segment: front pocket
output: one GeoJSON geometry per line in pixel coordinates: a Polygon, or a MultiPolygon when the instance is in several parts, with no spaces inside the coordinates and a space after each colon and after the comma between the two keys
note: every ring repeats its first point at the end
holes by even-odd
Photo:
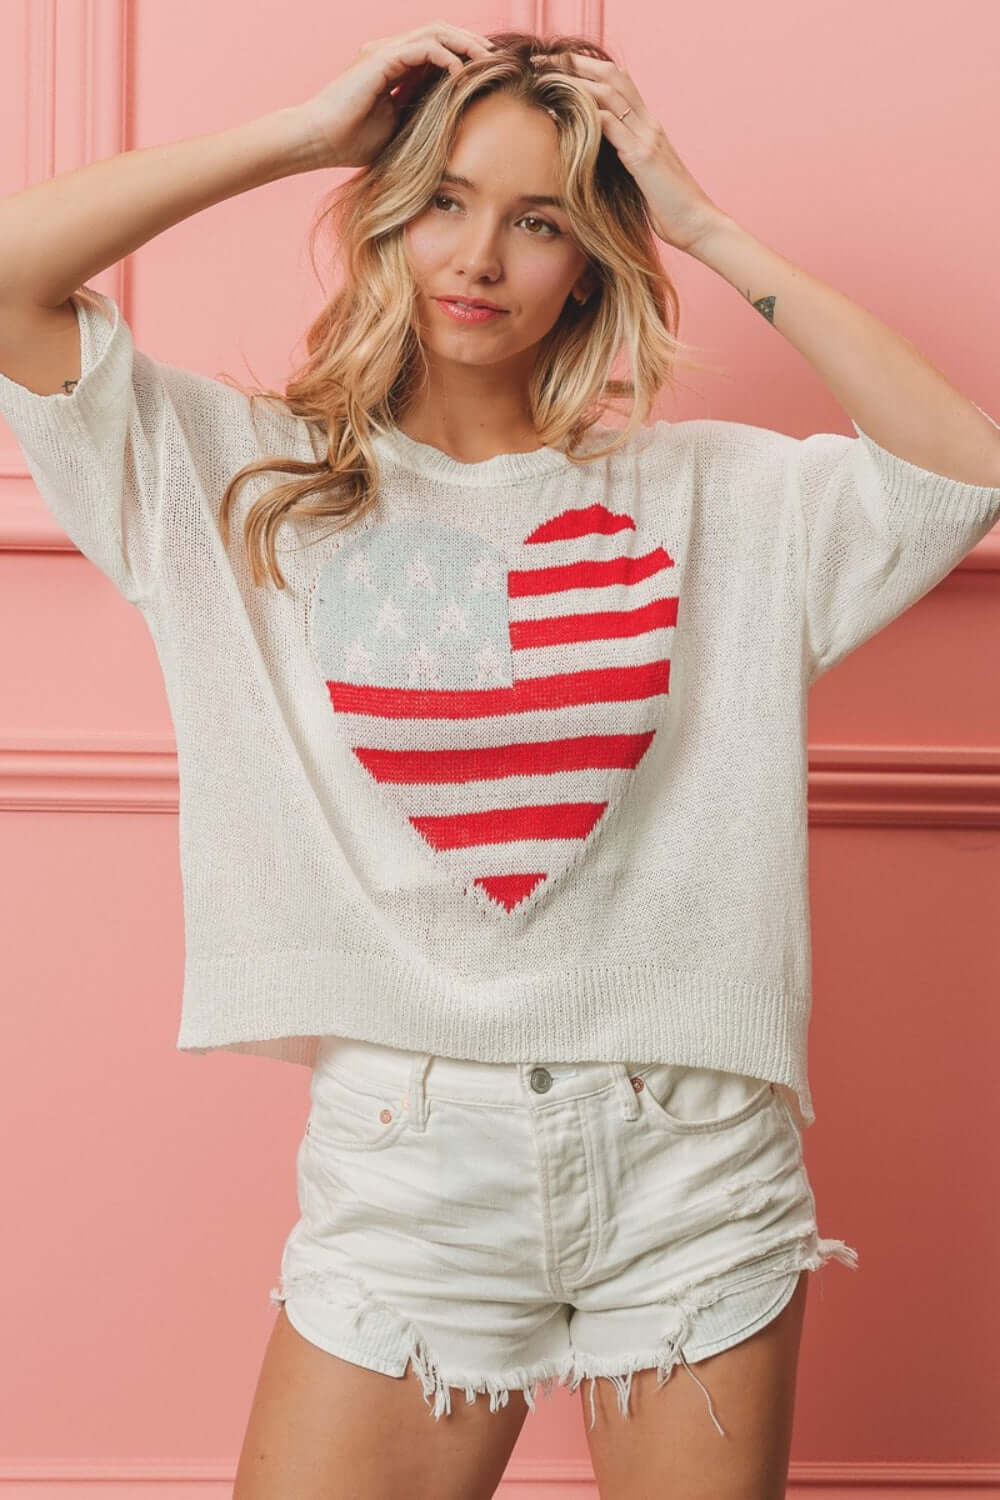
{"type": "Polygon", "coordinates": [[[719,1070],[666,1063],[659,1063],[629,1071],[642,1083],[638,1091],[648,1117],[654,1122],[678,1133],[708,1133],[726,1130],[748,1120],[774,1104],[778,1096],[772,1082],[747,1075],[740,1075],[719,1070]]]}
{"type": "Polygon", "coordinates": [[[338,1150],[371,1151],[382,1149],[396,1141],[406,1128],[408,1117],[401,1100],[391,1097],[388,1093],[355,1087],[333,1070],[314,1073],[310,1090],[312,1102],[305,1133],[320,1151],[326,1147],[338,1150]]]}

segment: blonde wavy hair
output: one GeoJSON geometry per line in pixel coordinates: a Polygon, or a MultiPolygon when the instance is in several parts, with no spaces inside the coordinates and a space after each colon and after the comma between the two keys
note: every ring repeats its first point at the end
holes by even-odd
{"type": "Polygon", "coordinates": [[[580,34],[543,37],[525,32],[492,33],[493,54],[468,61],[458,74],[429,65],[426,76],[400,110],[395,134],[371,164],[335,187],[322,203],[308,239],[314,270],[316,238],[328,233],[345,273],[341,286],[306,332],[307,358],[281,391],[231,382],[254,402],[263,399],[322,427],[327,453],[315,462],[268,456],[249,463],[232,476],[222,496],[219,525],[227,549],[230,541],[230,513],[238,487],[255,474],[269,471],[297,476],[266,491],[248,508],[243,534],[254,584],[286,585],[275,554],[275,535],[284,519],[329,518],[342,527],[369,511],[377,494],[380,470],[371,437],[397,422],[429,370],[414,318],[417,289],[405,254],[403,227],[426,207],[438,189],[462,115],[474,100],[498,91],[548,112],[557,124],[562,194],[573,234],[600,279],[597,289],[582,306],[570,296],[551,331],[540,341],[528,393],[533,423],[542,444],[558,448],[577,465],[601,460],[625,444],[644,421],[661,386],[676,387],[675,364],[713,369],[680,353],[695,347],[678,340],[679,298],[662,265],[642,192],[603,133],[594,98],[568,73],[533,65],[530,54],[573,51],[615,61],[603,48],[580,34]],[[571,451],[616,398],[630,398],[627,422],[609,446],[580,455],[571,451]],[[630,374],[625,380],[612,377],[611,369],[622,348],[630,374]]]}

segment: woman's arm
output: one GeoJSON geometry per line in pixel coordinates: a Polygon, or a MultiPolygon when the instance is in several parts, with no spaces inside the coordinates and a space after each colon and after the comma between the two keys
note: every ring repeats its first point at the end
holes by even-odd
{"type": "Polygon", "coordinates": [[[174,224],[222,200],[316,164],[299,107],[281,109],[241,125],[178,142],[128,151],[40,182],[0,200],[0,306],[24,304],[55,308],[87,281],[174,224]]]}
{"type": "Polygon", "coordinates": [[[303,116],[297,108],[284,108],[239,126],[179,142],[129,151],[46,180],[0,200],[0,372],[38,395],[71,391],[81,372],[78,320],[68,297],[96,275],[169,227],[211,205],[254,187],[319,165],[303,116]]]}
{"type": "Polygon", "coordinates": [[[722,217],[689,247],[689,253],[729,282],[805,357],[855,423],[884,448],[924,470],[979,486],[1000,486],[1000,434],[995,423],[946,379],[914,346],[857,303],[777,253],[729,217],[722,217]]]}
{"type": "Polygon", "coordinates": [[[543,59],[546,67],[556,66],[574,74],[596,100],[604,132],[643,193],[655,233],[667,243],[697,259],[728,281],[806,358],[856,425],[886,451],[930,473],[982,487],[1000,487],[1000,435],[997,424],[959,391],[907,341],[859,305],[769,248],[718,207],[687,169],[628,74],[611,61],[571,52],[543,59]]]}

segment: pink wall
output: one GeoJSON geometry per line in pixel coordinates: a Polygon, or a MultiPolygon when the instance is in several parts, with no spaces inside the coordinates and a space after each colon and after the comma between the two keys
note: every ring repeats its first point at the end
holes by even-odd
{"type": "MultiPolygon", "coordinates": [[[[0,624],[4,1086],[0,1093],[5,1232],[0,1240],[0,1495],[50,1500],[87,1480],[120,1496],[227,1494],[273,1312],[267,1296],[295,1209],[294,1154],[308,1104],[305,1071],[243,1056],[196,1060],[173,1051],[183,957],[172,731],[155,654],[141,618],[68,543],[42,508],[8,430],[0,424],[0,624]]],[[[974,1483],[1000,1495],[997,1407],[1000,980],[997,910],[1000,887],[1000,536],[995,530],[942,585],[815,687],[809,720],[815,1000],[811,1058],[819,1122],[805,1142],[823,1232],[859,1248],[859,1274],[831,1265],[810,1281],[793,1451],[792,1490],[821,1481],[861,1497],[876,1481],[944,1496],[974,1483]]],[[[481,32],[510,24],[591,32],[617,51],[686,163],[713,198],[764,241],[861,302],[912,341],[972,399],[1000,420],[998,205],[987,147],[996,141],[1000,12],[987,0],[920,8],[894,0],[607,6],[554,3],[446,12],[481,32]]],[[[412,7],[134,0],[10,0],[0,13],[0,93],[14,105],[0,140],[0,192],[124,149],[207,132],[308,96],[349,63],[361,41],[430,19],[412,7]]],[[[171,364],[281,381],[318,300],[304,244],[315,197],[335,179],[313,173],[261,188],[177,226],[93,283],[121,299],[140,346],[171,364]]],[[[684,375],[691,389],[660,415],[745,420],[796,434],[850,430],[846,416],[798,354],[711,271],[663,247],[683,297],[682,333],[730,375],[684,375]]],[[[579,1397],[560,1391],[527,1422],[500,1493],[593,1496],[579,1397]]]]}

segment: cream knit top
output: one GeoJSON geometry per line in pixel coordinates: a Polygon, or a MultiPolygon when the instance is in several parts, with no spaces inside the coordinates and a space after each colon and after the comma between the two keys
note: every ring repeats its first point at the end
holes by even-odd
{"type": "MultiPolygon", "coordinates": [[[[0,404],[45,503],[76,545],[142,613],[159,656],[177,743],[186,950],[178,1048],[254,1052],[310,1066],[326,1032],[481,1061],[661,1060],[769,1078],[795,1094],[806,1126],[815,1120],[806,1067],[812,971],[807,856],[807,692],[812,683],[934,587],[1000,518],[1000,489],[959,482],[904,462],[867,437],[823,433],[804,438],[724,420],[655,421],[611,457],[580,466],[552,447],[466,464],[397,430],[376,437],[381,487],[372,513],[342,530],[317,521],[283,525],[277,546],[286,589],[251,584],[241,526],[251,502],[283,476],[257,475],[238,491],[228,554],[215,524],[223,486],[241,465],[261,455],[314,458],[325,450],[318,427],[259,403],[256,424],[244,395],[221,381],[158,362],[139,351],[115,301],[85,287],[74,298],[81,331],[82,375],[72,394],[37,395],[0,375],[0,404]]],[[[608,443],[611,427],[590,431],[586,451],[608,443]]]]}

